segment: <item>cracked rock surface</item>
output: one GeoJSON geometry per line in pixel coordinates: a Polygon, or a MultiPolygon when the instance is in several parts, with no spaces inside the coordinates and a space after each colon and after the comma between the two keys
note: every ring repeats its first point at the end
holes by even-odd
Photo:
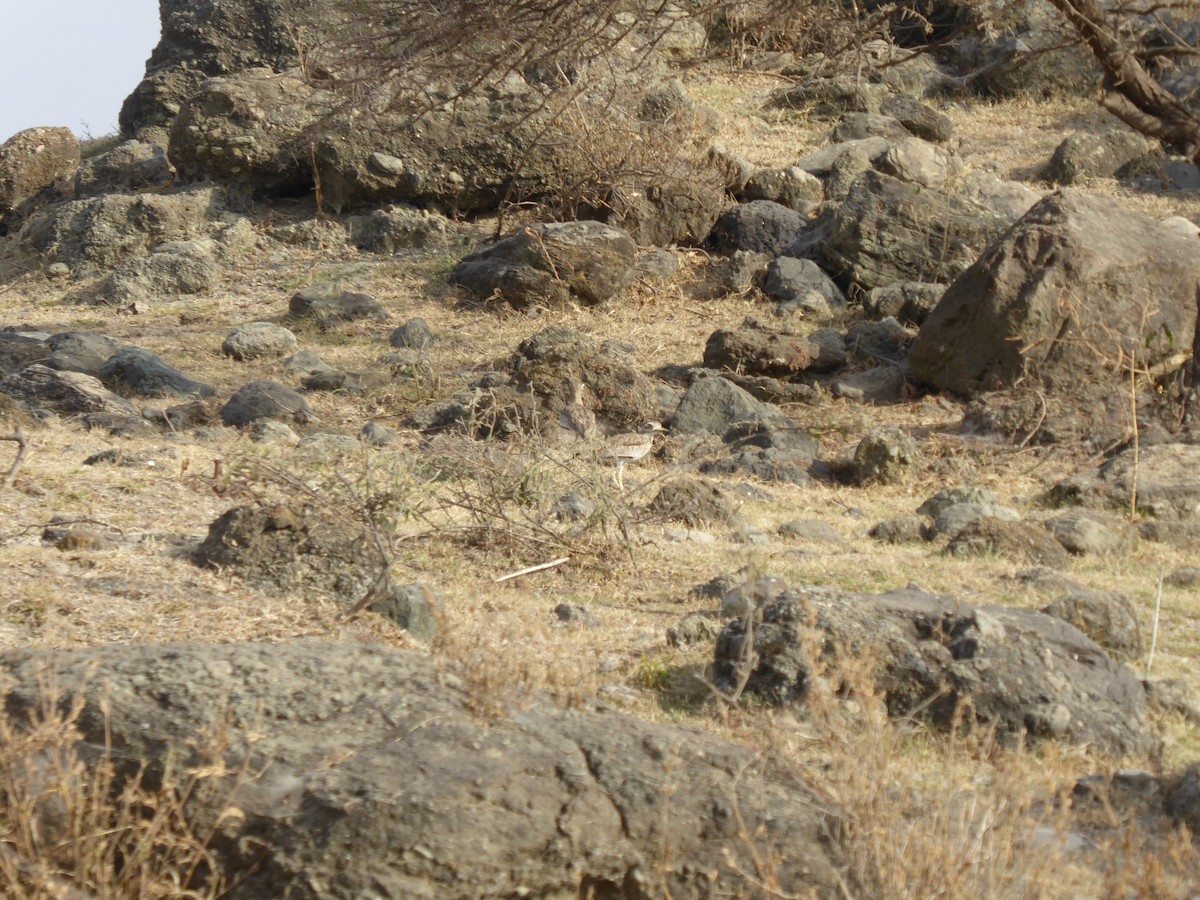
{"type": "Polygon", "coordinates": [[[101,744],[106,726],[100,707],[106,694],[113,744],[120,758],[151,760],[152,773],[170,753],[188,753],[189,741],[217,726],[225,730],[225,761],[232,771],[248,760],[251,776],[206,782],[190,801],[189,816],[201,832],[225,814],[212,845],[235,898],[518,896],[644,897],[754,894],[755,853],[786,850],[772,876],[788,895],[836,896],[840,860],[836,813],[818,798],[796,770],[779,767],[753,752],[691,730],[651,724],[596,704],[566,710],[534,697],[501,715],[479,715],[480,698],[455,674],[418,653],[342,642],[306,641],[288,645],[187,643],[64,651],[14,651],[0,658],[0,680],[9,682],[8,709],[18,716],[36,707],[50,669],[65,697],[86,697],[81,724],[87,739],[101,744]]]}

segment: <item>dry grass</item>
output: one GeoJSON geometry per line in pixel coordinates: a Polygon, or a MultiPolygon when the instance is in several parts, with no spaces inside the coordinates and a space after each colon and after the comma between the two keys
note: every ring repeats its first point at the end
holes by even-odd
{"type": "MultiPolygon", "coordinates": [[[[1097,759],[1059,748],[1000,750],[984,734],[950,738],[882,719],[860,673],[843,672],[855,701],[798,711],[718,704],[698,680],[712,650],[666,647],[663,631],[686,615],[713,609],[688,591],[716,575],[745,570],[872,593],[913,583],[975,602],[1040,607],[1051,600],[1014,579],[1019,567],[1000,559],[946,559],[935,545],[881,546],[866,535],[875,521],[909,512],[945,485],[981,484],[1034,520],[1043,514],[1035,500],[1048,485],[1092,462],[1072,449],[1017,449],[957,435],[957,407],[919,400],[874,409],[830,398],[786,411],[832,455],[852,447],[869,426],[897,423],[921,436],[927,463],[902,484],[862,489],[816,483],[806,487],[724,482],[741,518],[774,536],[765,547],[739,543],[728,528],[712,528],[712,543],[681,541],[643,508],[663,478],[688,468],[673,448],[628,470],[629,496],[614,497],[609,472],[571,449],[531,439],[497,446],[438,445],[470,468],[472,478],[429,481],[426,444],[408,432],[399,447],[315,462],[281,445],[257,445],[230,431],[117,439],[58,422],[29,432],[31,453],[4,498],[0,530],[0,647],[59,647],[188,639],[282,641],[317,635],[407,647],[417,642],[375,615],[343,622],[333,602],[265,594],[229,575],[195,568],[184,551],[232,504],[289,493],[268,471],[286,472],[347,507],[391,484],[398,499],[387,522],[399,580],[427,582],[444,596],[443,631],[428,650],[463,672],[483,715],[504,715],[539,690],[568,702],[598,693],[649,718],[684,722],[757,747],[808,772],[846,811],[854,896],[941,897],[1183,896],[1195,890],[1196,848],[1158,821],[1137,817],[1079,824],[1061,800],[1077,777],[1126,764],[1150,768],[1158,761],[1097,759]],[[549,513],[555,499],[572,488],[602,501],[596,521],[574,534],[549,513]],[[55,547],[41,539],[53,517],[64,517],[111,539],[99,547],[55,547]],[[813,544],[776,534],[777,526],[796,517],[817,519],[838,529],[841,544],[813,544]],[[83,466],[86,456],[111,447],[148,455],[154,466],[83,466]],[[586,607],[593,626],[561,625],[552,611],[562,601],[586,607]],[[562,555],[565,565],[496,585],[497,576],[562,555]],[[219,460],[227,477],[210,477],[219,460]]],[[[368,419],[395,426],[427,399],[450,396],[529,335],[555,324],[633,343],[632,365],[648,373],[666,364],[698,364],[708,335],[766,311],[756,296],[722,296],[713,289],[712,262],[703,252],[682,251],[682,271],[670,284],[639,284],[612,307],[526,312],[460,307],[443,285],[458,246],[417,259],[383,259],[330,248],[249,253],[206,298],[156,305],[135,318],[72,302],[73,286],[47,280],[10,246],[2,259],[10,278],[0,287],[4,320],[50,331],[95,330],[149,349],[225,395],[251,379],[290,380],[277,362],[231,363],[218,352],[225,333],[245,320],[282,320],[292,291],[315,281],[344,277],[381,300],[396,323],[421,315],[442,339],[432,350],[428,376],[359,398],[310,396],[325,429],[353,433],[368,419]]],[[[180,874],[204,863],[203,839],[188,832],[170,795],[122,792],[109,769],[85,765],[69,719],[48,712],[27,731],[0,721],[5,802],[0,810],[0,873],[28,897],[54,896],[60,881],[103,896],[178,896],[180,874]],[[115,840],[156,848],[162,834],[177,856],[157,854],[137,871],[110,872],[115,840]],[[68,836],[31,832],[49,797],[71,809],[68,836]]],[[[1069,130],[1092,127],[1098,118],[1087,104],[1012,103],[953,107],[959,159],[971,170],[1029,178],[1069,130]]],[[[694,92],[723,112],[725,145],[758,165],[787,165],[825,140],[831,124],[760,108],[775,78],[707,71],[694,92]]],[[[1148,632],[1159,573],[1194,562],[1185,550],[1143,542],[1127,557],[1077,559],[1066,573],[1086,587],[1122,591],[1132,599],[1148,632]]],[[[1188,590],[1166,587],[1154,674],[1196,680],[1192,659],[1200,649],[1200,614],[1188,590]]],[[[338,367],[364,369],[386,351],[389,325],[371,324],[331,333],[301,330],[301,343],[338,367]]],[[[1160,718],[1167,770],[1194,761],[1200,748],[1195,726],[1175,717],[1160,718]]],[[[1196,215],[1195,199],[1143,195],[1124,198],[1158,214],[1196,215]]]]}
{"type": "MultiPolygon", "coordinates": [[[[208,899],[223,895],[223,880],[207,848],[209,836],[197,833],[187,814],[188,798],[214,778],[232,776],[220,763],[163,771],[150,778],[145,768],[127,772],[111,746],[97,747],[85,741],[76,725],[84,706],[81,698],[62,697],[49,673],[43,683],[41,705],[24,721],[16,723],[8,715],[0,716],[0,879],[5,897],[15,900],[79,900],[101,897],[208,899]]],[[[219,746],[209,745],[199,757],[211,763],[220,759],[219,746]]]]}

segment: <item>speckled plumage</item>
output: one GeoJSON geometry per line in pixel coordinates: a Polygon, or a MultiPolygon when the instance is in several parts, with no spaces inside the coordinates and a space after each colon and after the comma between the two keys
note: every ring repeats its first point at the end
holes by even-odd
{"type": "Polygon", "coordinates": [[[612,436],[607,442],[604,454],[605,458],[615,463],[617,467],[616,478],[618,486],[623,492],[622,472],[625,464],[641,459],[650,453],[653,448],[655,438],[665,430],[658,422],[648,422],[637,432],[623,433],[612,436]]]}

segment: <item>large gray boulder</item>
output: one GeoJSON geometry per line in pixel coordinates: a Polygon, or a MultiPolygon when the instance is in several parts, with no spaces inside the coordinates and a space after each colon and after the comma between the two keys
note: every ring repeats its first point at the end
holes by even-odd
{"type": "Polygon", "coordinates": [[[333,98],[295,73],[278,74],[269,69],[257,68],[224,77],[208,79],[183,103],[170,128],[169,156],[181,182],[215,181],[251,196],[274,196],[308,192],[314,184],[309,129],[333,107],[333,98]]]}
{"type": "MultiPolygon", "coordinates": [[[[161,31],[160,39],[147,62],[145,77],[124,102],[118,118],[122,134],[132,136],[145,128],[168,125],[184,103],[206,78],[228,74],[255,67],[267,67],[280,71],[299,63],[294,20],[290,23],[280,4],[271,0],[159,0],[161,31]]],[[[288,5],[294,13],[310,5],[306,0],[288,5]]]]}
{"type": "Polygon", "coordinates": [[[118,192],[127,193],[168,184],[172,176],[172,169],[164,148],[154,143],[135,140],[129,140],[104,153],[83,161],[75,175],[75,194],[77,198],[83,198],[118,192]]]}
{"type": "Polygon", "coordinates": [[[632,279],[638,248],[628,232],[593,220],[534,225],[465,258],[454,269],[450,281],[481,300],[497,299],[517,307],[537,306],[562,307],[572,302],[587,306],[603,303],[618,294],[632,279]]]}
{"type": "Polygon", "coordinates": [[[905,182],[873,170],[856,179],[846,199],[833,218],[830,234],[820,251],[824,268],[845,286],[854,284],[865,291],[902,281],[949,282],[966,270],[1001,232],[1006,224],[988,209],[940,191],[905,182]]]}
{"type": "Polygon", "coordinates": [[[759,609],[752,631],[755,657],[746,656],[747,617],[729,624],[716,642],[716,675],[721,681],[736,681],[746,658],[756,659],[746,688],[777,703],[801,702],[818,686],[816,668],[821,662],[836,668],[845,653],[855,666],[872,659],[874,686],[894,718],[917,716],[945,729],[971,723],[994,729],[1003,740],[1058,738],[1109,753],[1137,752],[1150,746],[1144,718],[1145,692],[1135,673],[1113,662],[1100,647],[1063,620],[1031,610],[961,603],[955,597],[908,590],[877,595],[848,594],[832,588],[811,588],[787,592],[759,609]],[[820,660],[809,657],[809,630],[815,630],[820,660]]]}
{"type": "Polygon", "coordinates": [[[22,231],[22,242],[49,260],[87,269],[111,269],[132,256],[141,255],[166,242],[188,240],[205,236],[217,226],[227,207],[225,190],[210,185],[164,194],[114,194],[63,203],[46,209],[33,216],[22,231]]]}
{"type": "Polygon", "coordinates": [[[81,159],[79,142],[68,128],[38,127],[22,131],[0,143],[0,235],[5,234],[37,203],[59,198],[64,193],[69,194],[73,184],[73,178],[81,159]]]}
{"type": "Polygon", "coordinates": [[[1019,384],[1042,389],[1051,405],[1051,418],[1069,414],[1076,419],[1079,434],[1098,430],[1106,413],[1102,397],[1116,390],[1127,390],[1130,364],[1151,369],[1190,349],[1195,335],[1200,278],[1200,243],[1125,207],[1110,198],[1065,190],[1040,201],[950,287],[924,323],[909,353],[914,376],[929,384],[970,397],[1019,384]]]}
{"type": "MultiPolygon", "coordinates": [[[[524,699],[517,714],[479,715],[480,703],[504,704],[506,697],[483,697],[463,674],[424,654],[359,643],[307,641],[293,644],[118,646],[65,652],[15,651],[0,658],[10,714],[18,719],[39,709],[48,672],[64,698],[80,697],[82,738],[100,748],[110,738],[118,759],[146,763],[154,774],[210,729],[220,729],[225,753],[213,771],[246,774],[214,775],[189,795],[185,813],[196,832],[214,835],[208,846],[232,900],[263,898],[568,897],[755,896],[760,847],[772,847],[771,885],[781,893],[826,898],[841,897],[843,860],[838,815],[798,773],[748,749],[691,730],[649,723],[591,702],[564,709],[538,697],[524,699]]],[[[184,764],[206,764],[194,754],[184,764]]]]}
{"type": "Polygon", "coordinates": [[[1188,443],[1163,443],[1137,449],[1126,448],[1098,466],[1086,469],[1057,483],[1049,492],[1049,499],[1060,505],[1078,505],[1124,511],[1134,502],[1141,513],[1168,521],[1200,519],[1200,445],[1188,443]]]}

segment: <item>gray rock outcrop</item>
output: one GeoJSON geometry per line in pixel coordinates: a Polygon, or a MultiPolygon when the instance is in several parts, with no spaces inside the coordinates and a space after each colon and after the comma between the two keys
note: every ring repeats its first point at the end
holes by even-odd
{"type": "Polygon", "coordinates": [[[772,883],[785,893],[837,898],[843,865],[837,812],[807,787],[802,776],[749,750],[691,730],[652,724],[592,703],[563,710],[536,696],[513,715],[481,717],[475,710],[484,699],[460,674],[422,654],[356,643],[310,641],[288,644],[118,646],[69,652],[20,651],[0,657],[11,716],[36,709],[45,673],[52,671],[65,696],[81,696],[84,739],[101,746],[109,735],[121,759],[144,760],[153,770],[207,729],[221,728],[227,748],[222,764],[237,773],[245,759],[250,775],[212,780],[191,796],[187,812],[198,832],[222,822],[209,847],[234,900],[283,896],[304,900],[333,897],[534,896],[698,896],[714,889],[730,895],[753,894],[756,846],[787,847],[772,863],[772,883]]]}

